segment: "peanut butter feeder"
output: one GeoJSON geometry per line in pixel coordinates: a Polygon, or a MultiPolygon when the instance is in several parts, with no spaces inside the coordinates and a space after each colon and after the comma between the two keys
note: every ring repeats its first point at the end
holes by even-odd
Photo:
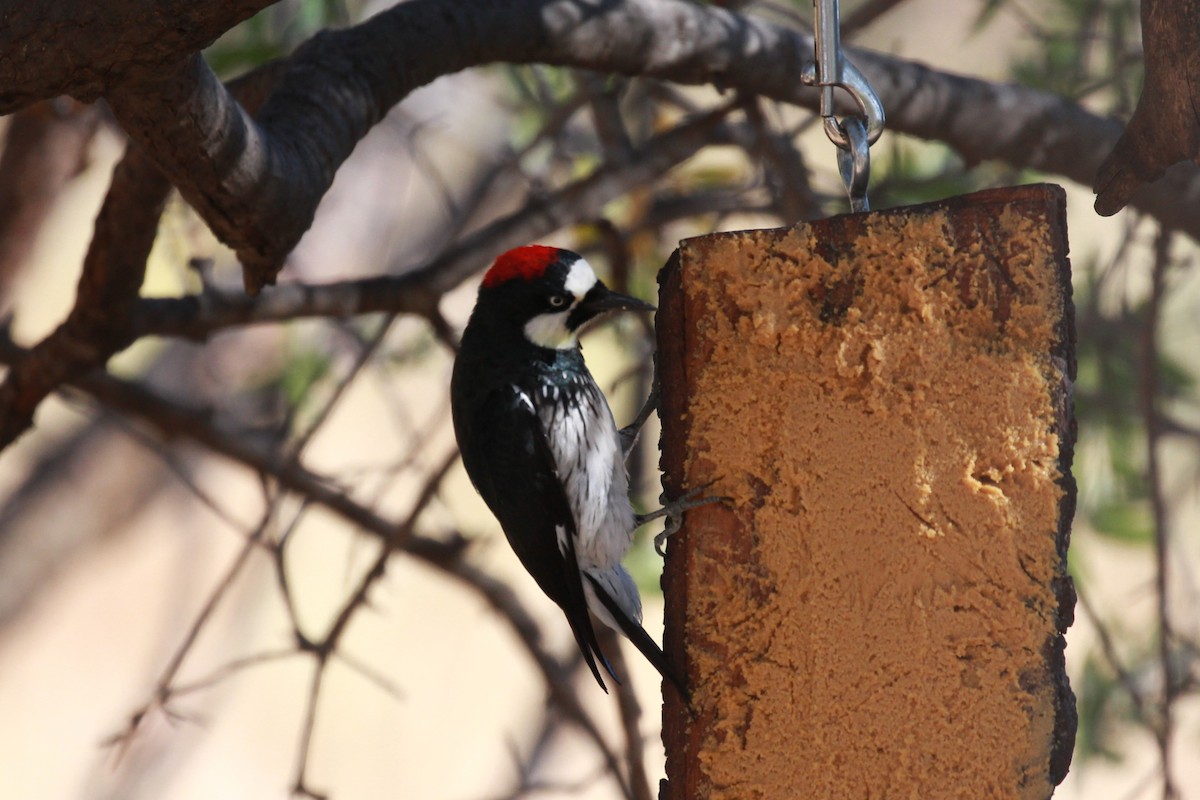
{"type": "MultiPolygon", "coordinates": [[[[657,327],[665,481],[669,496],[714,481],[708,492],[733,501],[694,508],[666,547],[666,655],[687,678],[691,708],[669,691],[663,718],[668,772],[660,795],[668,800],[784,798],[1048,798],[1068,771],[1077,718],[1064,667],[1064,633],[1073,618],[1074,593],[1065,562],[1076,489],[1070,472],[1075,434],[1069,393],[1075,366],[1064,191],[1054,185],[994,189],[916,207],[844,215],[787,228],[711,234],[683,241],[662,273],[657,327]]],[[[852,151],[872,133],[869,112],[865,122],[838,123],[852,151]]],[[[854,201],[854,159],[843,159],[843,176],[854,201]]]]}

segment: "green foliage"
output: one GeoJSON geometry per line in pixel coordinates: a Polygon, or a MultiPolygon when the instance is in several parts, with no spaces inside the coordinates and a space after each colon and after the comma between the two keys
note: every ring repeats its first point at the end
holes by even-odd
{"type": "Polygon", "coordinates": [[[552,116],[557,114],[561,105],[570,103],[570,98],[579,90],[573,71],[565,68],[550,67],[543,65],[510,65],[502,68],[501,72],[511,97],[510,101],[515,111],[514,146],[526,146],[542,135],[552,116]]]}
{"type": "Polygon", "coordinates": [[[1016,17],[1036,44],[1012,64],[1013,78],[1020,83],[1075,98],[1091,97],[1105,91],[1103,103],[1108,109],[1129,111],[1142,81],[1137,0],[1059,0],[1053,3],[1039,4],[1036,16],[1024,9],[1024,5],[1013,0],[985,0],[975,21],[974,31],[977,35],[992,25],[1005,12],[1016,17]]]}
{"type": "Polygon", "coordinates": [[[637,533],[635,544],[623,563],[633,578],[640,592],[643,597],[658,597],[662,595],[661,576],[663,569],[663,560],[655,551],[650,541],[661,529],[661,523],[656,522],[647,526],[637,533]]]}
{"type": "Polygon", "coordinates": [[[297,351],[287,363],[277,379],[278,386],[289,409],[296,410],[301,408],[312,390],[330,374],[332,362],[328,354],[314,349],[305,348],[297,351]]]}
{"type": "Polygon", "coordinates": [[[996,19],[998,12],[1009,4],[1009,0],[984,0],[972,27],[972,33],[978,34],[986,28],[996,19]]]}
{"type": "Polygon", "coordinates": [[[376,358],[375,362],[382,367],[390,369],[403,370],[412,368],[428,362],[430,358],[439,352],[441,346],[428,328],[423,326],[414,333],[405,338],[396,345],[387,349],[376,358]]]}
{"type": "Polygon", "coordinates": [[[1154,533],[1152,509],[1147,498],[1139,497],[1127,499],[1113,497],[1104,499],[1097,505],[1088,509],[1088,519],[1094,529],[1106,537],[1131,543],[1142,544],[1150,542],[1154,533]]]}
{"type": "Polygon", "coordinates": [[[941,144],[919,145],[892,135],[890,149],[873,160],[873,179],[870,195],[873,208],[886,208],[927,202],[980,189],[980,178],[965,168],[961,159],[949,148],[941,144]]]}
{"type": "Polygon", "coordinates": [[[1115,762],[1120,759],[1119,752],[1112,743],[1114,709],[1120,704],[1119,693],[1120,687],[1110,670],[1106,669],[1098,654],[1094,652],[1088,655],[1083,667],[1082,676],[1075,685],[1078,719],[1076,754],[1080,761],[1098,757],[1115,762]]]}
{"type": "MultiPolygon", "coordinates": [[[[1077,292],[1079,331],[1077,351],[1078,373],[1075,388],[1075,408],[1081,431],[1081,451],[1089,456],[1078,460],[1076,470],[1087,484],[1099,486],[1103,491],[1081,497],[1080,513],[1099,534],[1125,542],[1147,544],[1153,540],[1154,529],[1146,467],[1146,437],[1143,383],[1145,376],[1141,342],[1146,314],[1145,301],[1135,306],[1121,305],[1117,310],[1105,310],[1098,294],[1100,267],[1083,263],[1079,274],[1085,279],[1077,292]]],[[[1155,364],[1157,387],[1156,405],[1160,408],[1194,406],[1196,395],[1196,366],[1166,355],[1159,347],[1155,364]]]]}
{"type": "Polygon", "coordinates": [[[351,13],[347,0],[285,0],[267,8],[227,33],[205,51],[205,58],[216,73],[224,79],[228,79],[268,61],[285,56],[301,43],[323,28],[345,24],[349,21],[351,13]]]}

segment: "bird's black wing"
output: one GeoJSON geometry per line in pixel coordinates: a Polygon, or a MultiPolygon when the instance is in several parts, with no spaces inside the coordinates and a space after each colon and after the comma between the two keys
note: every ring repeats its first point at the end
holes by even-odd
{"type": "Polygon", "coordinates": [[[504,385],[478,404],[463,427],[471,441],[471,447],[463,446],[464,464],[475,486],[500,523],[516,555],[543,591],[563,609],[584,659],[601,687],[607,691],[596,662],[597,657],[612,678],[618,680],[599,646],[591,620],[575,549],[576,525],[570,505],[556,470],[555,460],[530,394],[513,385],[504,385]]]}

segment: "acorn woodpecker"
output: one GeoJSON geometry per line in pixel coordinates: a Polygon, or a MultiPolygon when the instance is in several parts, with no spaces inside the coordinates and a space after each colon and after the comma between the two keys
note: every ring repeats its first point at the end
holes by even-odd
{"type": "Polygon", "coordinates": [[[546,595],[562,608],[584,658],[602,689],[607,690],[596,661],[619,682],[597,641],[590,614],[627,636],[664,677],[686,694],[660,648],[641,627],[641,601],[634,581],[621,564],[639,522],[628,499],[628,479],[621,439],[608,403],[585,364],[578,340],[581,327],[598,316],[614,310],[650,311],[653,305],[606,288],[583,257],[560,248],[532,245],[504,252],[485,274],[454,365],[451,387],[453,423],[467,474],[499,522],[515,554],[546,595]]]}

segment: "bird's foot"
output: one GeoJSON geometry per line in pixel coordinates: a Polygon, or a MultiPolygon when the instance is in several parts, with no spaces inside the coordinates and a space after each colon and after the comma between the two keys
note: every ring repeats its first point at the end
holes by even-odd
{"type": "Polygon", "coordinates": [[[679,530],[682,525],[684,512],[697,507],[714,503],[732,503],[732,498],[721,496],[699,497],[702,493],[712,486],[712,481],[687,493],[674,501],[665,501],[663,506],[655,511],[634,516],[638,527],[659,518],[666,518],[663,530],[653,538],[655,550],[661,556],[665,556],[665,545],[668,538],[679,530]]]}

